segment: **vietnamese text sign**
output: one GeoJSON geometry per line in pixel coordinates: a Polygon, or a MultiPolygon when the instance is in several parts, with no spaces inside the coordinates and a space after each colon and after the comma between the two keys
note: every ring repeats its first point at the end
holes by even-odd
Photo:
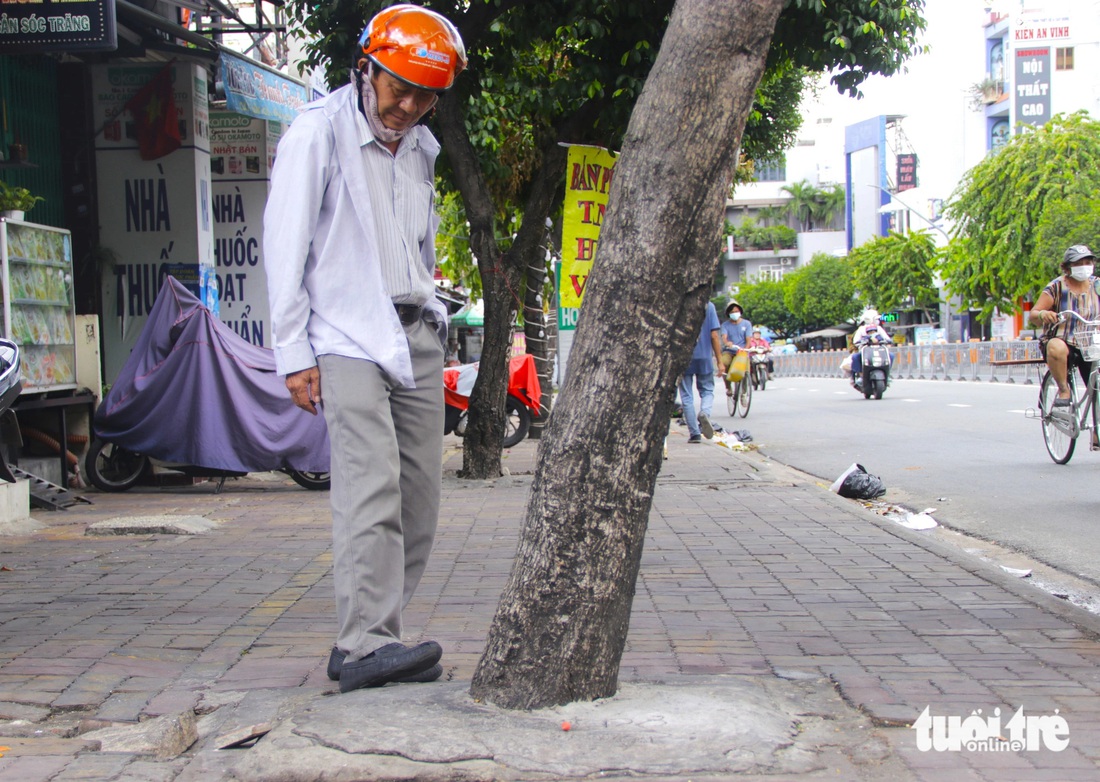
{"type": "Polygon", "coordinates": [[[214,249],[220,299],[220,318],[245,340],[259,346],[270,346],[271,336],[267,284],[262,255],[263,235],[263,214],[267,199],[272,156],[283,125],[231,112],[212,112],[211,117],[211,166],[213,179],[214,249]]]}
{"type": "Polygon", "coordinates": [[[917,155],[913,153],[906,153],[897,155],[897,189],[899,192],[917,187],[918,183],[917,178],[917,155]]]}
{"type": "Polygon", "coordinates": [[[1015,57],[1016,123],[1042,125],[1049,121],[1051,116],[1050,46],[1045,46],[1016,48],[1015,57]]]}
{"type": "Polygon", "coordinates": [[[300,109],[308,100],[308,90],[304,85],[285,76],[265,69],[251,61],[223,52],[219,59],[219,78],[224,88],[227,110],[257,118],[289,123],[296,117],[300,109]]]}
{"type": "Polygon", "coordinates": [[[0,54],[58,51],[111,51],[117,48],[114,0],[2,0],[0,16],[0,54]]]}
{"type": "Polygon", "coordinates": [[[587,146],[570,146],[568,154],[565,201],[563,209],[562,262],[559,278],[559,298],[561,308],[579,308],[596,252],[600,228],[604,219],[616,157],[606,149],[587,146]]]}

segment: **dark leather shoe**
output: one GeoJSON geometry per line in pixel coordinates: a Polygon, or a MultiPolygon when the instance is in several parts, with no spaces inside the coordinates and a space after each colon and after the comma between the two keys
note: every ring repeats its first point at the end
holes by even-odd
{"type": "MultiPolygon", "coordinates": [[[[443,668],[441,664],[438,663],[421,672],[397,679],[396,683],[427,683],[436,681],[442,676],[443,668]]],[[[331,651],[327,667],[327,677],[333,681],[339,681],[340,673],[346,654],[334,646],[331,651]]]]}
{"type": "Polygon", "coordinates": [[[432,640],[412,647],[407,647],[399,643],[391,643],[377,649],[362,659],[343,664],[340,669],[339,684],[342,694],[361,688],[376,687],[407,677],[423,673],[438,663],[442,653],[440,645],[432,640]]]}

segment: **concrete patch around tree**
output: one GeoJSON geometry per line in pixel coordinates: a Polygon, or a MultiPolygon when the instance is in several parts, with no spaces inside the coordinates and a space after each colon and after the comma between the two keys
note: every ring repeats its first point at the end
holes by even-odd
{"type": "MultiPolygon", "coordinates": [[[[373,779],[469,780],[568,779],[653,776],[681,778],[693,775],[836,773],[838,767],[849,767],[851,779],[861,778],[864,763],[901,767],[890,751],[867,753],[868,743],[877,733],[866,717],[843,703],[827,680],[788,681],[774,677],[700,677],[684,685],[624,683],[615,697],[532,711],[510,711],[471,699],[467,684],[394,685],[315,699],[258,741],[233,769],[234,778],[254,782],[273,779],[291,781],[373,779]]],[[[880,736],[872,744],[889,747],[880,736]]]]}

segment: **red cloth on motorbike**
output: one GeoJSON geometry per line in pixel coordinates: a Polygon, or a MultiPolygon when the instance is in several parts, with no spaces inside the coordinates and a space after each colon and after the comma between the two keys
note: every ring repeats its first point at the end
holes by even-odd
{"type": "Polygon", "coordinates": [[[97,436],[122,447],[167,462],[242,472],[250,472],[292,468],[304,472],[329,472],[330,448],[324,417],[311,415],[293,405],[283,378],[276,374],[273,351],[248,343],[218,319],[180,282],[168,275],[132,353],[93,418],[97,436]]]}
{"type": "MultiPolygon", "coordinates": [[[[540,409],[541,388],[533,356],[528,353],[511,357],[509,367],[509,380],[508,393],[516,397],[537,414],[540,409]]],[[[446,404],[462,410],[468,409],[470,392],[476,379],[478,371],[478,363],[444,369],[444,395],[446,404]]]]}

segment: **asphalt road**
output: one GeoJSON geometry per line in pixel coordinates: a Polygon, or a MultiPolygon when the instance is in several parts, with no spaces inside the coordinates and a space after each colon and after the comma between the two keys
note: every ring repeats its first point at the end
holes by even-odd
{"type": "Polygon", "coordinates": [[[1046,453],[1039,421],[1027,418],[1024,411],[1036,405],[1037,385],[995,383],[895,380],[881,401],[863,399],[842,379],[778,378],[763,392],[755,393],[748,418],[729,419],[719,381],[713,420],[728,430],[747,429],[765,455],[831,483],[855,461],[883,479],[888,489],[885,500],[915,511],[935,507],[934,518],[942,525],[996,543],[1100,587],[1100,452],[1090,452],[1084,435],[1069,465],[1055,465],[1046,453]]]}

